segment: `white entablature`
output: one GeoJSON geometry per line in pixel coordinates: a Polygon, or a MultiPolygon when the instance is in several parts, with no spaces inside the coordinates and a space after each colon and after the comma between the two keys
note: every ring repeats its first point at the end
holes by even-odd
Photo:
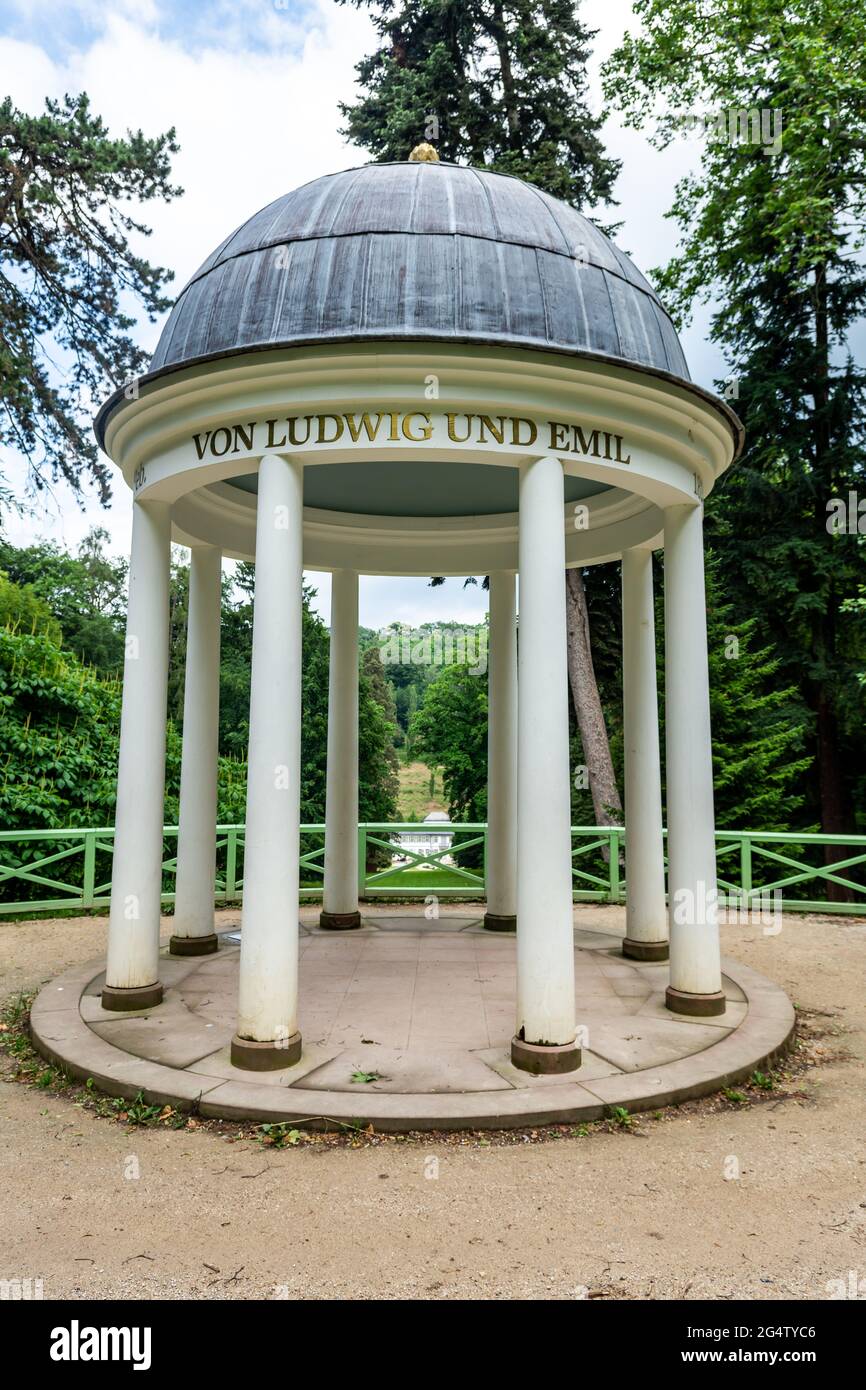
{"type": "Polygon", "coordinates": [[[609,561],[637,544],[661,544],[663,507],[700,501],[733,457],[739,440],[735,419],[714,397],[650,371],[536,351],[439,344],[381,344],[287,349],[210,362],[142,381],[137,398],[119,400],[105,423],[105,445],[139,499],[172,502],[175,540],[219,544],[233,558],[253,559],[255,547],[255,476],[266,453],[292,454],[308,469],[341,465],[328,506],[310,505],[305,484],[304,563],[310,569],[328,569],[349,564],[367,573],[476,573],[517,567],[517,512],[496,509],[495,490],[478,477],[478,467],[512,469],[515,504],[520,465],[549,453],[560,459],[565,477],[587,483],[563,509],[567,565],[609,561]],[[346,466],[368,472],[356,476],[361,493],[372,483],[388,510],[355,512],[340,494],[346,466]],[[411,469],[418,515],[396,515],[386,470],[400,464],[404,480],[411,469]],[[461,505],[460,482],[473,484],[461,505]]]}

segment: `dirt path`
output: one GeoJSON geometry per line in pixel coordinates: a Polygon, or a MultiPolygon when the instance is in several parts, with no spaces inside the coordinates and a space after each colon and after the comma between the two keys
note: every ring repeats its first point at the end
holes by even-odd
{"type": "MultiPolygon", "coordinates": [[[[277,1151],[202,1130],[131,1130],[82,1110],[69,1100],[14,1083],[0,1082],[0,1202],[0,1278],[43,1278],[46,1298],[152,1297],[157,1298],[574,1298],[584,1290],[613,1297],[826,1298],[831,1280],[866,1279],[866,999],[866,925],[850,920],[787,917],[780,936],[764,936],[759,926],[726,926],[723,949],[775,979],[826,1035],[816,1055],[850,1054],[809,1069],[788,1091],[747,1108],[714,1108],[706,1103],[642,1120],[636,1132],[599,1133],[541,1143],[519,1135],[491,1144],[475,1136],[427,1141],[384,1140],[355,1149],[315,1146],[277,1151]]],[[[0,925],[0,995],[33,988],[67,965],[100,953],[104,945],[104,919],[0,925]]],[[[619,909],[579,909],[579,922],[618,921],[619,909]]]]}

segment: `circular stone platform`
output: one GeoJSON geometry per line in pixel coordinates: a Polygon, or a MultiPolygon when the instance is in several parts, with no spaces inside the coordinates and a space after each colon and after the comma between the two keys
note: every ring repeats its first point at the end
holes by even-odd
{"type": "Polygon", "coordinates": [[[700,1096],[743,1079],[784,1051],[792,1036],[796,1017],[789,999],[777,986],[741,963],[723,961],[727,1011],[719,1018],[695,1019],[670,1013],[663,1004],[668,965],[624,960],[619,936],[611,931],[575,929],[576,1003],[583,1058],[579,1071],[556,1077],[532,1077],[510,1064],[510,1042],[514,1025],[515,939],[483,931],[480,918],[450,917],[429,924],[420,917],[366,917],[361,929],[342,935],[303,926],[300,946],[301,1062],[282,1071],[244,1074],[231,1066],[228,1049],[236,1018],[239,949],[237,933],[222,933],[216,955],[182,959],[163,954],[159,970],[166,989],[162,1005],[120,1017],[101,1008],[102,961],[77,966],[43,988],[33,1005],[31,1027],[35,1045],[45,1057],[114,1095],[197,1109],[201,1115],[237,1119],[371,1123],[381,1131],[508,1127],[598,1119],[614,1106],[636,1111],[700,1096]],[[353,1074],[375,1075],[374,1081],[353,1080],[353,1074]]]}

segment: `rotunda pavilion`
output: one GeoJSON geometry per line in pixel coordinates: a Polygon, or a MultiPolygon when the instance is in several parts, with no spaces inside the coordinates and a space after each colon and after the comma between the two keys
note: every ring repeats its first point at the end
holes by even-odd
{"type": "Polygon", "coordinates": [[[173,955],[213,953],[221,556],[254,561],[256,573],[239,994],[231,1060],[238,1072],[291,1066],[303,1055],[298,1020],[298,947],[302,569],[332,573],[332,604],[323,928],[358,927],[358,575],[490,575],[488,929],[516,927],[517,979],[511,1061],[534,1074],[579,1068],[574,996],[565,568],[622,560],[622,571],[628,958],[669,962],[668,1008],[681,1015],[710,1016],[725,1012],[719,950],[703,554],[703,500],[739,451],[742,427],[724,402],[691,382],[677,334],[653,290],[628,257],[577,211],[514,177],[417,158],[404,163],[374,164],[316,179],[263,208],[210,254],[179,296],[146,375],[110,398],[96,417],[96,436],[135,493],[108,957],[101,1008],[140,1011],[160,1003],[160,917],[171,541],[192,549],[173,955]],[[665,890],[652,555],[664,549],[665,756],[670,901],[665,890]]]}

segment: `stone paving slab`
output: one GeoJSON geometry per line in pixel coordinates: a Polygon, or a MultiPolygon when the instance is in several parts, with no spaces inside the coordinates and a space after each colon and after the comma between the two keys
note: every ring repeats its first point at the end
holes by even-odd
{"type": "Polygon", "coordinates": [[[114,1095],[201,1109],[200,1113],[235,1118],[308,1120],[324,1126],[363,1120],[383,1130],[514,1126],[591,1120],[615,1104],[634,1110],[681,1100],[738,1082],[784,1050],[794,1027],[794,1009],[779,987],[736,962],[724,962],[728,1010],[721,1018],[693,1019],[671,1014],[662,1001],[668,966],[625,961],[612,934],[577,932],[591,943],[576,950],[576,996],[580,1021],[589,1028],[580,1071],[561,1077],[528,1077],[510,1063],[510,1037],[514,1022],[514,938],[482,937],[470,930],[450,936],[418,924],[409,931],[311,935],[301,966],[301,1021],[305,1048],[299,1065],[270,1074],[245,1073],[231,1066],[228,1044],[235,1021],[238,948],[225,945],[213,958],[159,961],[166,992],[163,1004],[136,1015],[107,1014],[101,1008],[102,961],[76,967],[42,989],[30,1015],[34,1040],[41,1053],[114,1095]],[[352,1083],[351,1070],[378,1071],[381,1079],[369,1084],[352,1083]]]}
{"type": "Polygon", "coordinates": [[[653,991],[635,1012],[635,1019],[649,1017],[667,1021],[674,1021],[729,1030],[743,1021],[748,1009],[745,999],[741,1002],[733,997],[733,981],[723,980],[727,1002],[724,1014],[696,1019],[691,1016],[678,1013],[667,1008],[665,1002],[665,994],[663,990],[653,991]]]}
{"type": "Polygon", "coordinates": [[[634,1016],[624,1019],[613,1019],[601,1013],[582,1018],[588,1030],[587,1042],[594,1052],[624,1072],[642,1071],[699,1052],[719,1041],[719,1029],[706,1027],[703,1022],[668,1020],[634,1016]]]}
{"type": "Polygon", "coordinates": [[[476,1054],[459,1049],[425,1049],[403,1050],[374,1046],[349,1048],[304,1079],[303,1088],[329,1092],[347,1092],[359,1096],[358,1105],[362,1107],[366,1102],[360,1098],[362,1093],[435,1094],[454,1092],[463,1094],[507,1089],[509,1083],[493,1070],[476,1054]],[[353,1072],[376,1073],[378,1079],[369,1083],[351,1081],[353,1072]]]}
{"type": "Polygon", "coordinates": [[[172,1068],[182,1069],[210,1054],[218,1047],[229,1042],[232,1034],[232,1028],[201,1020],[190,1011],[163,1013],[158,1006],[145,1018],[116,1018],[112,1022],[90,1024],[91,1030],[115,1047],[150,1061],[160,1063],[172,1068]]]}
{"type": "Polygon", "coordinates": [[[582,1048],[581,1065],[578,1073],[565,1073],[558,1076],[533,1076],[514,1066],[510,1056],[510,1046],[485,1050],[476,1055],[513,1087],[520,1089],[567,1085],[574,1085],[578,1074],[581,1085],[610,1076],[621,1074],[619,1068],[586,1048],[582,1048]]]}
{"type": "MultiPolygon", "coordinates": [[[[305,1037],[302,1058],[296,1065],[282,1069],[257,1074],[256,1083],[263,1086],[290,1086],[296,1084],[309,1074],[317,1070],[340,1053],[338,1048],[309,1042],[305,1037]]],[[[230,1046],[225,1046],[218,1051],[195,1062],[186,1072],[191,1076],[201,1074],[210,1079],[217,1078],[236,1080],[239,1075],[237,1068],[232,1065],[230,1058],[230,1046]]]]}

